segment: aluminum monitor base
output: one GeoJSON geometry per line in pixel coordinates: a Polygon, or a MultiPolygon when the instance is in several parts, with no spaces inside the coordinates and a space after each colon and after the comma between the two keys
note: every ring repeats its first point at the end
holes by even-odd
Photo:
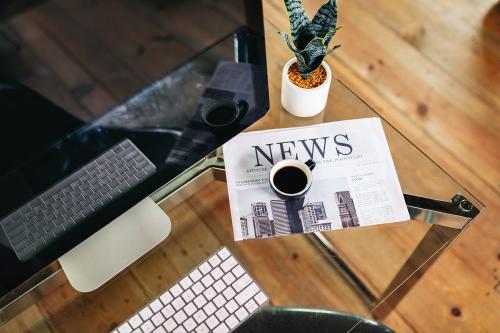
{"type": "Polygon", "coordinates": [[[171,223],[169,218],[166,214],[150,197],[144,199],[80,244],[59,258],[59,262],[73,288],[80,292],[89,292],[97,289],[167,238],[171,229],[171,223]]]}

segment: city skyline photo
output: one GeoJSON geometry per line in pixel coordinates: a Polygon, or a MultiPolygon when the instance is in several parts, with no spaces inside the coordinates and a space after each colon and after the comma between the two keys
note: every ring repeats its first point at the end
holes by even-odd
{"type": "Polygon", "coordinates": [[[241,212],[239,230],[242,239],[260,238],[310,232],[326,231],[359,225],[353,202],[350,196],[348,182],[344,176],[325,180],[319,180],[321,185],[315,186],[314,181],[308,193],[304,197],[285,200],[278,198],[268,186],[238,192],[238,204],[241,212]]]}

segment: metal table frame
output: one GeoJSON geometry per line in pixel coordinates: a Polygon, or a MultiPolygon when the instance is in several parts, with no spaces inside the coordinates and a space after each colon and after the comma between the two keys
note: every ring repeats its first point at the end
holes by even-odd
{"type": "MultiPolygon", "coordinates": [[[[318,247],[338,270],[352,285],[359,293],[368,306],[372,309],[372,314],[377,318],[383,318],[397,305],[436,260],[467,227],[480,211],[463,194],[457,194],[449,201],[445,201],[408,194],[403,195],[408,208],[414,220],[419,220],[431,224],[430,228],[387,287],[380,297],[376,297],[341,258],[333,245],[319,232],[306,234],[309,240],[318,247]],[[440,213],[458,218],[452,223],[443,223],[436,218],[440,213]]],[[[226,181],[223,155],[221,150],[220,148],[207,157],[151,195],[152,199],[165,209],[170,209],[197,192],[212,181],[226,181]]]]}
{"type": "MultiPolygon", "coordinates": [[[[333,245],[319,232],[305,235],[329,260],[357,291],[365,302],[372,310],[372,315],[376,318],[383,318],[394,308],[443,252],[470,223],[479,214],[479,210],[466,198],[460,194],[455,195],[450,201],[442,201],[408,194],[404,194],[405,200],[412,216],[416,219],[432,224],[430,228],[387,287],[380,297],[375,296],[342,259],[333,245]],[[457,218],[456,223],[440,224],[439,219],[434,218],[439,214],[446,214],[457,218]]],[[[213,181],[226,181],[224,162],[221,149],[219,148],[170,181],[149,196],[164,210],[172,209],[213,181]]],[[[56,261],[33,276],[10,294],[5,297],[0,307],[0,324],[7,321],[21,311],[66,282],[65,276],[56,261]]]]}

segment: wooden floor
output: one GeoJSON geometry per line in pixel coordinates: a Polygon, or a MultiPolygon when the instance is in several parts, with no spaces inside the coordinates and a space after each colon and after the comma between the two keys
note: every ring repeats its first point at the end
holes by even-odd
{"type": "MultiPolygon", "coordinates": [[[[398,306],[398,315],[404,318],[405,325],[400,325],[400,318],[390,317],[384,322],[405,332],[500,332],[500,19],[500,3],[492,0],[410,0],[388,1],[339,0],[340,23],[345,27],[337,33],[335,42],[343,45],[331,60],[333,74],[353,90],[485,204],[487,208],[458,241],[447,251],[398,306]]],[[[60,105],[83,119],[91,119],[130,95],[143,85],[159,77],[182,58],[170,60],[161,56],[173,47],[190,52],[213,42],[211,31],[232,31],[233,23],[222,20],[218,26],[208,25],[197,28],[195,22],[183,23],[181,29],[158,35],[158,29],[165,29],[166,14],[160,1],[115,1],[55,0],[8,20],[7,28],[23,46],[21,55],[0,63],[1,69],[53,99],[60,105]],[[97,32],[113,16],[123,18],[116,21],[116,32],[98,36],[97,32]],[[205,32],[201,41],[182,38],[189,34],[183,29],[198,29],[205,32]],[[113,38],[117,31],[125,31],[130,37],[128,45],[113,38]],[[78,7],[78,16],[67,15],[78,7]],[[88,51],[100,49],[97,54],[88,51]]],[[[265,18],[282,30],[289,29],[281,0],[264,0],[265,18]]],[[[41,305],[49,313],[71,298],[72,292],[65,288],[41,305]]],[[[200,217],[215,209],[220,209],[222,215],[227,213],[216,198],[211,205],[203,206],[193,198],[191,205],[200,217]]],[[[52,331],[65,328],[63,312],[51,325],[38,327],[39,331],[52,331]]],[[[306,9],[312,14],[321,5],[322,0],[305,0],[306,9]]],[[[25,315],[36,320],[41,313],[31,308],[25,315]]],[[[9,332],[22,331],[25,325],[9,325],[9,332]]],[[[361,307],[353,299],[352,311],[361,307]]],[[[132,297],[127,309],[135,307],[132,297]]],[[[117,288],[129,284],[126,278],[117,288]]],[[[190,214],[182,208],[178,215],[190,214]]],[[[146,292],[154,294],[158,286],[146,292]]],[[[206,10],[223,10],[211,7],[206,10]]],[[[207,241],[210,248],[216,245],[207,241]]]]}
{"type": "MultiPolygon", "coordinates": [[[[333,74],[350,87],[420,148],[481,200],[488,207],[465,233],[412,290],[397,309],[415,332],[500,332],[500,122],[500,6],[497,1],[373,1],[351,0],[339,2],[340,23],[345,27],[336,36],[336,42],[343,45],[334,57],[333,74]]],[[[265,16],[281,29],[288,29],[282,15],[283,7],[280,0],[265,1],[265,16]]],[[[307,11],[312,14],[322,1],[304,1],[307,11]]]]}

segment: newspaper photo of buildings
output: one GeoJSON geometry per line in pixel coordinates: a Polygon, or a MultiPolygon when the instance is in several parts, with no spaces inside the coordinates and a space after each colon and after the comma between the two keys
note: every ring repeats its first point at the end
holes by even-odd
{"type": "Polygon", "coordinates": [[[276,197],[272,191],[267,192],[264,199],[261,190],[259,190],[260,200],[255,200],[255,194],[248,190],[238,194],[240,211],[245,214],[240,216],[241,236],[244,239],[261,238],[294,234],[316,232],[359,226],[359,222],[351,195],[347,187],[347,180],[343,178],[335,178],[325,181],[329,184],[324,183],[318,189],[313,186],[305,197],[284,200],[276,197]],[[325,188],[334,191],[325,193],[325,188]]]}

